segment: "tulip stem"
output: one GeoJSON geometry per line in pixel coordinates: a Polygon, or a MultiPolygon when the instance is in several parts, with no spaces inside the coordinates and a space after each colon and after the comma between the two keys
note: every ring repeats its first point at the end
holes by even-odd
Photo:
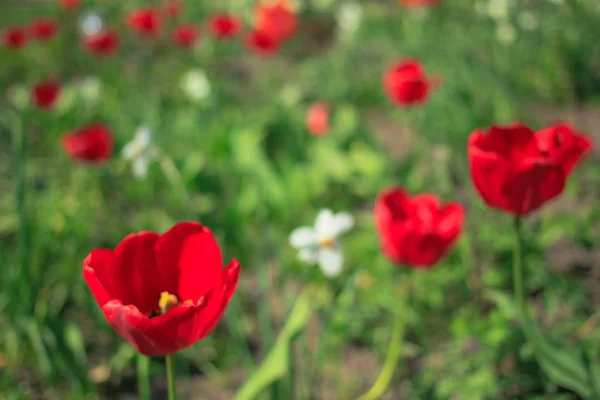
{"type": "Polygon", "coordinates": [[[166,372],[167,376],[168,394],[168,400],[177,400],[176,385],[175,372],[174,355],[165,355],[166,372]]]}
{"type": "Polygon", "coordinates": [[[149,373],[150,362],[150,358],[138,353],[137,358],[137,366],[138,392],[138,396],[140,400],[151,400],[150,380],[149,373]]]}
{"type": "Polygon", "coordinates": [[[385,362],[383,367],[376,381],[369,391],[357,400],[374,400],[380,398],[386,391],[390,383],[402,352],[404,332],[405,332],[405,321],[400,312],[396,312],[392,335],[385,362]]]}

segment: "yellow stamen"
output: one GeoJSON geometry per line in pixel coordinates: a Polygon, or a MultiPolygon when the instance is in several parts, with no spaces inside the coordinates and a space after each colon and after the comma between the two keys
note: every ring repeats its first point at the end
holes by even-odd
{"type": "Polygon", "coordinates": [[[173,295],[166,291],[165,291],[160,294],[160,296],[158,304],[161,311],[163,313],[167,312],[170,309],[178,305],[179,303],[177,296],[173,295]]]}
{"type": "Polygon", "coordinates": [[[335,240],[330,238],[326,238],[326,239],[321,240],[319,244],[320,244],[321,247],[333,247],[335,244],[335,240]]]}

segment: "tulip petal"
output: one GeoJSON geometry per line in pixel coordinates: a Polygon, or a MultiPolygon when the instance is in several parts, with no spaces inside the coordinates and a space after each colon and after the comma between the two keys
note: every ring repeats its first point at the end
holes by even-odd
{"type": "Polygon", "coordinates": [[[214,302],[220,303],[221,290],[223,273],[221,251],[211,232],[206,228],[201,232],[187,236],[184,240],[177,258],[178,260],[179,280],[177,292],[181,301],[191,300],[195,304],[203,296],[210,295],[210,301],[206,307],[210,308],[214,302]]]}
{"type": "Polygon", "coordinates": [[[161,291],[159,276],[153,250],[156,243],[159,238],[158,234],[151,232],[142,232],[127,236],[116,248],[114,253],[118,261],[118,270],[114,271],[116,278],[115,284],[116,296],[125,304],[134,304],[142,314],[148,315],[157,307],[159,295],[161,291]]]}
{"type": "Polygon", "coordinates": [[[112,286],[112,275],[117,263],[116,258],[111,250],[105,249],[95,249],[87,256],[83,263],[84,267],[83,272],[84,277],[98,304],[101,307],[114,298],[114,292],[112,286]]]}
{"type": "Polygon", "coordinates": [[[544,203],[556,197],[563,191],[565,183],[565,177],[561,166],[548,163],[542,163],[538,160],[531,160],[523,165],[520,170],[516,172],[515,176],[504,189],[504,194],[508,201],[509,211],[517,215],[525,215],[538,208],[544,203]]]}
{"type": "Polygon", "coordinates": [[[506,210],[509,208],[508,199],[505,194],[505,186],[512,178],[512,172],[510,167],[504,159],[495,154],[482,152],[475,148],[469,147],[469,161],[472,181],[476,189],[486,203],[490,206],[506,210]]]}
{"type": "Polygon", "coordinates": [[[458,203],[448,203],[440,212],[437,218],[438,220],[436,230],[437,234],[444,239],[444,241],[450,244],[458,237],[462,230],[465,214],[463,206],[458,203]]]}
{"type": "Polygon", "coordinates": [[[194,234],[205,232],[206,228],[201,224],[196,222],[181,222],[174,226],[160,237],[156,243],[154,249],[158,269],[158,273],[161,284],[161,290],[174,294],[181,297],[178,291],[181,272],[180,267],[180,254],[186,238],[194,234]]]}

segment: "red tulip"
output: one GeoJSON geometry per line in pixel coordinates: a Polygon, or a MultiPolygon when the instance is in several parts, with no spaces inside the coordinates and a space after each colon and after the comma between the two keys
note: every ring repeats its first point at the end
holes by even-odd
{"type": "Polygon", "coordinates": [[[31,102],[38,107],[44,109],[48,109],[52,108],[55,104],[58,98],[60,91],[60,85],[58,81],[54,80],[50,80],[39,83],[32,88],[31,93],[31,102]]]}
{"type": "Polygon", "coordinates": [[[163,6],[164,14],[165,12],[166,16],[172,18],[176,18],[182,13],[183,9],[183,4],[178,0],[166,0],[166,1],[163,6]]]}
{"type": "Polygon", "coordinates": [[[9,27],[4,30],[2,34],[2,42],[4,46],[10,48],[14,50],[18,50],[22,48],[26,45],[29,38],[28,37],[26,30],[20,27],[9,27]]]}
{"type": "Polygon", "coordinates": [[[58,30],[58,25],[51,19],[39,18],[32,21],[29,27],[29,31],[31,36],[41,41],[47,41],[53,38],[56,34],[58,30]]]}
{"type": "Polygon", "coordinates": [[[285,40],[294,35],[298,28],[298,19],[296,15],[290,7],[287,1],[283,0],[278,0],[267,3],[263,2],[258,4],[255,10],[256,25],[256,29],[267,35],[271,36],[273,41],[278,42],[285,40]]]}
{"type": "Polygon", "coordinates": [[[400,188],[392,188],[382,192],[378,197],[376,202],[375,213],[376,224],[383,250],[387,257],[399,264],[414,268],[431,266],[438,262],[452,247],[461,233],[464,219],[464,209],[460,204],[452,202],[442,206],[437,197],[430,194],[420,194],[412,198],[400,188]]]}
{"type": "Polygon", "coordinates": [[[478,129],[471,134],[468,143],[468,154],[472,180],[478,192],[486,203],[490,206],[518,216],[525,215],[538,208],[546,202],[558,196],[563,190],[567,179],[574,167],[593,145],[584,135],[576,132],[569,125],[561,123],[554,125],[535,133],[525,125],[516,123],[508,126],[491,126],[487,134],[478,129]]]}
{"type": "Polygon", "coordinates": [[[108,249],[94,249],[84,261],[83,275],[92,293],[109,323],[119,335],[129,342],[141,353],[148,356],[159,356],[172,354],[190,346],[210,334],[219,321],[236,289],[241,268],[238,261],[234,259],[223,269],[221,251],[211,231],[198,222],[181,222],[162,235],[151,232],[143,232],[129,235],[112,251],[108,249]]]}
{"type": "Polygon", "coordinates": [[[64,150],[69,156],[75,160],[87,163],[101,163],[107,160],[111,157],[113,150],[113,139],[110,130],[105,126],[101,124],[90,125],[72,133],[67,133],[62,136],[62,146],[64,150]]]}
{"type": "Polygon", "coordinates": [[[275,52],[279,49],[280,42],[274,40],[272,36],[262,31],[258,30],[253,30],[255,31],[250,32],[246,38],[246,43],[250,50],[262,55],[266,56],[271,54],[275,52]]]}
{"type": "Polygon", "coordinates": [[[127,17],[127,23],[130,28],[140,34],[150,37],[154,37],[158,35],[162,26],[162,18],[159,10],[154,8],[143,8],[131,12],[127,17]]]}
{"type": "Polygon", "coordinates": [[[80,4],[82,0],[58,0],[59,4],[63,9],[67,11],[76,9],[80,4]]]}
{"type": "Polygon", "coordinates": [[[419,104],[425,101],[427,98],[432,86],[432,82],[426,78],[422,65],[418,61],[413,59],[394,63],[385,74],[383,78],[383,86],[388,96],[393,103],[399,106],[409,106],[419,104]]]}
{"type": "Polygon", "coordinates": [[[90,52],[95,54],[102,55],[106,56],[112,54],[117,50],[120,45],[120,39],[118,34],[115,30],[107,29],[92,35],[83,38],[83,46],[90,52]]]}
{"type": "Polygon", "coordinates": [[[306,114],[306,122],[308,129],[313,135],[318,136],[322,136],[326,134],[330,129],[329,122],[330,106],[325,102],[316,102],[309,107],[306,114]]]}
{"type": "Polygon", "coordinates": [[[209,23],[209,32],[215,37],[219,39],[228,39],[233,37],[237,35],[240,30],[242,26],[241,20],[235,16],[226,14],[217,14],[210,18],[209,23]]]}
{"type": "Polygon", "coordinates": [[[399,0],[400,4],[401,4],[408,7],[423,6],[430,6],[435,5],[441,3],[442,0],[399,0]]]}
{"type": "Polygon", "coordinates": [[[190,24],[186,24],[175,27],[172,33],[172,40],[175,44],[179,46],[188,48],[192,46],[196,41],[198,37],[198,28],[194,25],[190,24]]]}

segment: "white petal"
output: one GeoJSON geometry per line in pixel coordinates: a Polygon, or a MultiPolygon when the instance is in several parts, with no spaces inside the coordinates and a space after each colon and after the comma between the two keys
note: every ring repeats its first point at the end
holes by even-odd
{"type": "Polygon", "coordinates": [[[335,239],[335,221],[334,216],[331,210],[327,209],[322,209],[319,213],[316,220],[315,227],[317,237],[320,242],[323,241],[335,239]]]}
{"type": "Polygon", "coordinates": [[[309,247],[311,248],[304,248],[300,250],[298,254],[298,258],[303,261],[312,264],[316,264],[318,261],[319,257],[319,253],[318,248],[314,247],[309,247]]]}
{"type": "Polygon", "coordinates": [[[341,273],[342,269],[343,259],[343,255],[341,251],[338,247],[323,247],[319,249],[319,263],[322,270],[325,275],[329,277],[333,277],[337,276],[341,273]]]}
{"type": "Polygon", "coordinates": [[[123,159],[124,157],[127,161],[133,159],[135,155],[139,153],[139,147],[135,140],[133,140],[127,143],[126,143],[121,152],[123,159]]]}
{"type": "Polygon", "coordinates": [[[334,216],[335,223],[334,221],[335,231],[335,237],[350,230],[354,224],[354,220],[353,216],[348,213],[339,213],[334,216]]]}
{"type": "Polygon", "coordinates": [[[146,148],[150,145],[151,139],[151,132],[149,128],[144,126],[143,126],[139,128],[138,127],[134,141],[140,146],[145,149],[146,148]]]}
{"type": "Polygon", "coordinates": [[[317,243],[317,237],[314,230],[308,227],[301,227],[294,230],[290,235],[289,240],[291,245],[296,248],[301,248],[309,246],[315,246],[317,243]]]}
{"type": "Polygon", "coordinates": [[[148,169],[148,165],[149,163],[147,158],[142,156],[135,159],[132,164],[132,172],[135,178],[138,179],[144,179],[147,175],[148,169]]]}

